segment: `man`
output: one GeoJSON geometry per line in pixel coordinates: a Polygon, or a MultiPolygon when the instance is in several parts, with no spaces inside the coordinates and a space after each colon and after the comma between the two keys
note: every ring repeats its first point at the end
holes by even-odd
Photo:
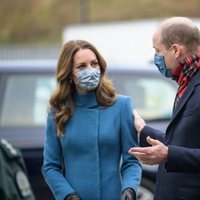
{"type": "Polygon", "coordinates": [[[153,36],[153,45],[155,52],[154,62],[163,76],[170,77],[177,82],[179,86],[174,103],[172,118],[166,130],[165,134],[147,126],[142,118],[134,110],[134,122],[140,138],[141,147],[130,148],[129,153],[136,156],[142,163],[151,165],[155,164],[159,164],[157,179],[156,189],[154,197],[155,200],[176,200],[180,199],[195,200],[200,200],[200,31],[190,19],[183,17],[172,17],[162,22],[158,27],[153,36]]]}

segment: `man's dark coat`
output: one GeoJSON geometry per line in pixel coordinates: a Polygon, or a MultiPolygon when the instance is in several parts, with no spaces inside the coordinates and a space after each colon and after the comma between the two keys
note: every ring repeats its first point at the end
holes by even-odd
{"type": "Polygon", "coordinates": [[[158,169],[156,189],[154,200],[159,200],[200,200],[200,70],[192,79],[189,83],[187,88],[184,94],[180,100],[177,106],[173,112],[172,118],[168,126],[165,134],[158,131],[147,126],[144,127],[142,131],[140,136],[141,146],[146,146],[147,144],[145,141],[147,136],[150,136],[163,142],[168,146],[168,160],[166,163],[160,164],[158,169]]]}

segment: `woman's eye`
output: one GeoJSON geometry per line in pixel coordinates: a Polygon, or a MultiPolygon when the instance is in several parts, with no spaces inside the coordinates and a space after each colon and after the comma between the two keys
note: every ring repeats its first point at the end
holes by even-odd
{"type": "Polygon", "coordinates": [[[81,65],[76,68],[81,69],[82,69],[86,66],[83,65],[81,65]]]}
{"type": "Polygon", "coordinates": [[[98,62],[94,62],[93,64],[92,62],[92,67],[96,67],[100,64],[98,62]]]}

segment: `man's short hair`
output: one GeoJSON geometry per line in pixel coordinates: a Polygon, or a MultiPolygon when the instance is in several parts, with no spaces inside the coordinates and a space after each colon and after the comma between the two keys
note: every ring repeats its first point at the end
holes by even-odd
{"type": "Polygon", "coordinates": [[[164,21],[160,27],[161,33],[161,41],[165,46],[167,50],[169,48],[173,45],[171,44],[177,43],[183,45],[189,51],[193,51],[198,49],[200,45],[200,31],[199,29],[190,19],[186,18],[175,17],[173,18],[169,18],[168,20],[164,21]],[[179,18],[181,19],[183,20],[179,20],[179,18]]]}

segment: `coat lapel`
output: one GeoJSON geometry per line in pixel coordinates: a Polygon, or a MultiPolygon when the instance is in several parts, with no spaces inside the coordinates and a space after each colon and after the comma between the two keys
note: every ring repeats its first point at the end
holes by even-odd
{"type": "Polygon", "coordinates": [[[174,122],[178,116],[178,115],[192,94],[196,85],[199,84],[200,84],[200,72],[198,72],[193,78],[190,83],[189,83],[187,88],[185,92],[179,102],[177,106],[174,110],[172,118],[166,130],[166,134],[165,143],[167,144],[169,141],[172,135],[170,132],[170,128],[172,127],[174,122]]]}
{"type": "Polygon", "coordinates": [[[194,85],[191,84],[190,86],[189,84],[185,92],[185,93],[180,100],[177,106],[174,110],[171,122],[176,118],[178,114],[181,110],[189,98],[193,92],[194,88],[194,85]]]}

